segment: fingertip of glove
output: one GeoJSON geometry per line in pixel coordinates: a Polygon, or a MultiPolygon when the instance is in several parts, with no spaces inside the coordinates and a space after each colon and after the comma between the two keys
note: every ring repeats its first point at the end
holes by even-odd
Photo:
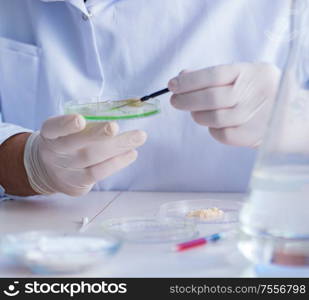
{"type": "Polygon", "coordinates": [[[61,124],[64,129],[64,127],[66,128],[73,132],[82,130],[86,125],[86,121],[82,115],[76,114],[72,114],[68,115],[65,115],[61,117],[62,124],[61,124]]]}
{"type": "Polygon", "coordinates": [[[134,149],[132,150],[127,153],[127,157],[128,157],[131,162],[132,160],[132,162],[136,160],[138,156],[138,151],[134,149]]]}
{"type": "Polygon", "coordinates": [[[170,104],[175,108],[177,108],[177,103],[176,96],[174,93],[170,98],[170,104]]]}
{"type": "Polygon", "coordinates": [[[85,128],[86,124],[86,120],[85,119],[82,115],[77,114],[73,115],[72,116],[72,122],[76,123],[74,124],[77,130],[81,130],[85,128]]]}
{"type": "Polygon", "coordinates": [[[144,144],[147,139],[147,133],[144,131],[140,130],[136,130],[133,135],[131,139],[132,143],[135,145],[140,145],[144,144]]]}
{"type": "Polygon", "coordinates": [[[115,122],[107,122],[104,127],[104,131],[105,135],[110,136],[114,136],[118,133],[119,129],[119,125],[115,122]]]}
{"type": "Polygon", "coordinates": [[[178,87],[178,77],[176,77],[172,79],[168,82],[168,88],[170,91],[175,93],[176,91],[177,93],[178,87]]]}
{"type": "Polygon", "coordinates": [[[54,139],[58,137],[68,135],[82,130],[86,125],[86,121],[81,115],[77,114],[73,114],[71,115],[60,115],[62,116],[51,117],[44,122],[41,129],[41,135],[46,138],[50,139],[54,139]]]}

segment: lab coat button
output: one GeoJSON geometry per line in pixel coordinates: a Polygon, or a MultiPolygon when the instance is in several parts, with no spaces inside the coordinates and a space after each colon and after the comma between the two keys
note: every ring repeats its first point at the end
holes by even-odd
{"type": "Polygon", "coordinates": [[[84,21],[88,21],[89,19],[92,15],[89,11],[89,14],[88,15],[84,13],[82,14],[82,18],[84,21]]]}

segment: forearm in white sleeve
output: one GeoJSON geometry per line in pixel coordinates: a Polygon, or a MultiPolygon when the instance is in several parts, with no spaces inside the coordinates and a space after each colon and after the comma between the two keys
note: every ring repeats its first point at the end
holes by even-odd
{"type": "Polygon", "coordinates": [[[12,136],[17,134],[19,133],[28,132],[32,132],[32,130],[24,128],[20,126],[8,123],[4,123],[0,122],[0,145],[6,140],[12,136]]]}

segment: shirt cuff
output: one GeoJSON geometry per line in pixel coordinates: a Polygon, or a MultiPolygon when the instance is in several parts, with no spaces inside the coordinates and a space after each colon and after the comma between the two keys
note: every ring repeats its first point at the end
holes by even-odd
{"type": "Polygon", "coordinates": [[[33,132],[32,130],[24,128],[20,126],[7,123],[0,123],[0,145],[4,142],[10,137],[19,133],[29,132],[33,132]]]}
{"type": "Polygon", "coordinates": [[[0,184],[0,201],[7,200],[11,198],[9,197],[7,197],[9,196],[5,194],[5,190],[0,184]]]}

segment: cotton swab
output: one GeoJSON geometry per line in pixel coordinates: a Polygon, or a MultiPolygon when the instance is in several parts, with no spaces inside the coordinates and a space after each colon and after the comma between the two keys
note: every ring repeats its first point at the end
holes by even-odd
{"type": "Polygon", "coordinates": [[[163,94],[170,92],[168,88],[164,88],[166,89],[163,89],[159,91],[153,93],[149,95],[143,96],[144,97],[140,98],[140,101],[144,102],[145,101],[150,100],[148,99],[154,98],[163,94]]]}
{"type": "Polygon", "coordinates": [[[87,217],[83,217],[81,223],[81,227],[80,225],[79,231],[80,233],[84,232],[89,222],[89,218],[87,217]]]}
{"type": "Polygon", "coordinates": [[[149,95],[144,96],[140,98],[118,101],[120,102],[124,101],[125,103],[114,107],[108,111],[116,110],[123,107],[130,105],[134,105],[138,106],[139,102],[140,104],[143,102],[161,95],[166,93],[170,92],[168,88],[166,88],[159,91],[153,93],[149,95]]]}

